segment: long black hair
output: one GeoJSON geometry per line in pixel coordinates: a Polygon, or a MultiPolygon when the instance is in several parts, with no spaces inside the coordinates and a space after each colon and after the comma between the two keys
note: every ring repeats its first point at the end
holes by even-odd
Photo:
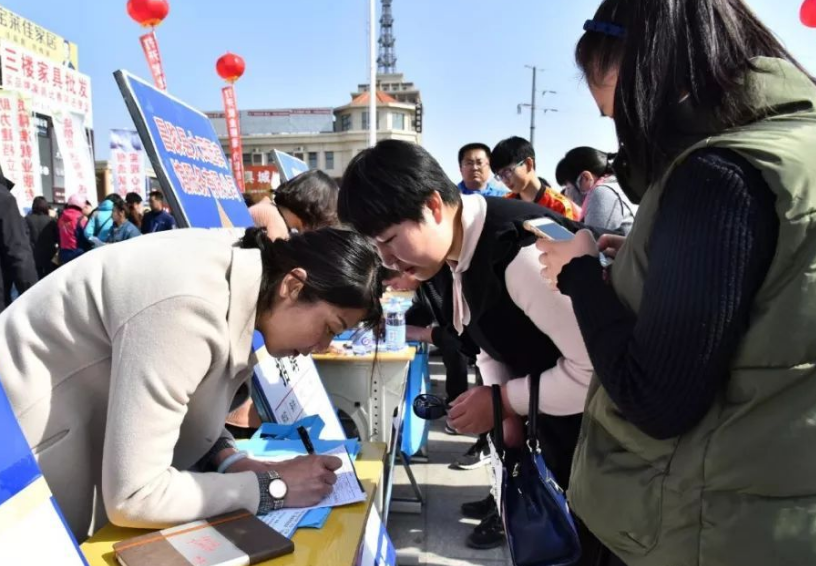
{"type": "Polygon", "coordinates": [[[342,308],[359,308],[365,311],[363,322],[372,327],[379,322],[382,313],[380,302],[382,287],[379,271],[381,263],[376,250],[364,236],[350,231],[328,228],[293,235],[288,239],[269,240],[264,229],[249,227],[237,246],[246,249],[260,249],[263,271],[259,297],[259,310],[267,310],[273,307],[278,289],[285,276],[296,268],[301,268],[308,273],[298,299],[308,303],[323,301],[342,308]]]}
{"type": "Polygon", "coordinates": [[[576,50],[576,61],[590,84],[600,85],[611,71],[619,70],[614,107],[614,119],[619,140],[631,167],[641,170],[647,181],[654,180],[675,155],[664,143],[672,128],[672,110],[686,93],[695,107],[714,116],[722,129],[737,125],[747,117],[751,95],[744,83],[747,72],[757,70],[751,59],[762,56],[787,60],[806,72],[774,35],[741,0],[605,0],[595,13],[595,21],[625,28],[625,37],[594,30],[587,31],[579,41],[576,50]]]}
{"type": "Polygon", "coordinates": [[[585,146],[571,149],[558,164],[556,168],[556,180],[559,185],[564,186],[568,183],[574,183],[583,172],[587,171],[596,177],[604,177],[614,174],[613,165],[616,154],[604,152],[594,148],[585,146]]]}

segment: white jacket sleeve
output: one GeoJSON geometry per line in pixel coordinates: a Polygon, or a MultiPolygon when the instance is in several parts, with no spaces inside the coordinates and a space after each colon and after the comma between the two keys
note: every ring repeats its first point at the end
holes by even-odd
{"type": "MultiPolygon", "coordinates": [[[[583,412],[589,383],[593,372],[592,365],[569,298],[548,288],[540,275],[539,253],[534,245],[523,248],[505,271],[505,279],[509,295],[515,304],[526,314],[539,330],[549,337],[562,354],[555,366],[543,372],[540,379],[539,411],[550,415],[565,416],[583,412]]],[[[529,378],[509,381],[507,385],[508,399],[514,410],[521,415],[527,415],[529,396],[529,378]]]]}
{"type": "Polygon", "coordinates": [[[158,528],[199,519],[243,508],[256,512],[260,498],[257,477],[251,472],[224,474],[180,471],[172,467],[173,455],[189,400],[203,379],[224,379],[224,376],[207,375],[214,361],[222,362],[230,349],[223,343],[227,325],[226,317],[204,299],[193,297],[174,297],[149,307],[126,322],[114,335],[111,365],[111,384],[102,462],[102,494],[109,519],[115,524],[129,527],[158,528]]]}
{"type": "Polygon", "coordinates": [[[504,385],[512,378],[512,374],[509,368],[504,364],[496,360],[483,351],[480,351],[476,358],[476,364],[480,371],[485,385],[504,385]]]}

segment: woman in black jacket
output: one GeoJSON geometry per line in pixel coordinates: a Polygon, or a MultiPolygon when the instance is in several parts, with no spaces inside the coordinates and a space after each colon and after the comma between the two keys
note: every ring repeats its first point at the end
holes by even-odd
{"type": "Polygon", "coordinates": [[[31,213],[25,218],[35,262],[38,278],[41,279],[50,273],[55,267],[53,259],[58,250],[59,244],[59,234],[56,219],[50,215],[50,205],[44,197],[39,196],[34,199],[31,213]]]}

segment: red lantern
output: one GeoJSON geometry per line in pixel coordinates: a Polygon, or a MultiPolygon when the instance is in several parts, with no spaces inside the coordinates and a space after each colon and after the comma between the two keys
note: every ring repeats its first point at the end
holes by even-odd
{"type": "Polygon", "coordinates": [[[165,19],[169,12],[169,3],[165,0],[128,0],[127,5],[127,9],[128,15],[138,23],[144,27],[156,27],[165,19]]]}
{"type": "Polygon", "coordinates": [[[800,11],[800,18],[802,23],[807,27],[816,28],[816,0],[805,0],[800,11]]]}
{"type": "Polygon", "coordinates": [[[233,83],[239,79],[243,74],[245,70],[245,62],[243,58],[238,55],[228,52],[217,60],[216,66],[216,70],[219,76],[228,82],[233,83]]]}

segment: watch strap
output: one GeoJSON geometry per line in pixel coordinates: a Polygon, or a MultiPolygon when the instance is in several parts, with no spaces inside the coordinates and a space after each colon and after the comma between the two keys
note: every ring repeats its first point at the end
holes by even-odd
{"type": "Polygon", "coordinates": [[[283,508],[284,504],[284,499],[276,499],[271,496],[269,488],[272,481],[281,478],[280,474],[273,470],[262,472],[255,472],[259,483],[260,497],[257,515],[262,515],[283,508]]]}

